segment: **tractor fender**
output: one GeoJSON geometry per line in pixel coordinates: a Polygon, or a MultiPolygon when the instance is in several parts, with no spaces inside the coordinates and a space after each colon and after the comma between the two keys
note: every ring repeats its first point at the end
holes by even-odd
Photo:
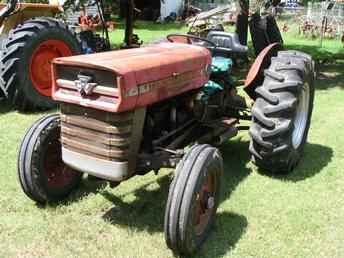
{"type": "Polygon", "coordinates": [[[279,43],[273,43],[268,46],[262,50],[251,67],[249,71],[245,81],[245,85],[244,89],[247,94],[255,101],[256,97],[255,91],[256,87],[263,83],[264,77],[264,70],[268,68],[269,67],[271,63],[271,59],[273,56],[277,56],[278,51],[282,49],[282,45],[279,43]]]}

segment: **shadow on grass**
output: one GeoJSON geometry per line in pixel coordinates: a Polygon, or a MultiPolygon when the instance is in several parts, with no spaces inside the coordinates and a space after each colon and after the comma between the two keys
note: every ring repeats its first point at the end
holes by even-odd
{"type": "MultiPolygon", "coordinates": [[[[114,225],[129,227],[138,230],[147,231],[152,233],[163,231],[165,208],[169,187],[171,180],[170,176],[166,175],[158,180],[159,187],[152,190],[147,189],[147,187],[142,187],[134,191],[135,199],[129,203],[123,201],[123,197],[115,195],[107,191],[102,191],[101,194],[115,205],[102,216],[104,220],[114,225]]],[[[198,255],[204,254],[204,257],[221,257],[230,250],[234,248],[235,244],[239,241],[247,226],[247,221],[245,217],[234,213],[223,212],[218,214],[214,231],[210,236],[205,247],[198,255]]],[[[248,146],[248,142],[244,142],[240,140],[234,140],[220,148],[224,158],[224,168],[225,172],[223,178],[221,194],[221,202],[227,200],[238,185],[241,182],[250,174],[250,169],[246,166],[249,161],[248,146]]]]}
{"type": "Polygon", "coordinates": [[[104,180],[94,180],[96,179],[91,180],[86,177],[82,181],[78,191],[74,192],[68,200],[68,201],[72,203],[77,201],[81,200],[91,194],[96,194],[98,193],[108,186],[108,182],[104,180]]]}
{"type": "Polygon", "coordinates": [[[344,90],[344,64],[342,63],[340,64],[323,65],[319,67],[317,76],[317,80],[315,85],[317,90],[325,90],[337,87],[339,87],[344,90]]]}
{"type": "Polygon", "coordinates": [[[12,105],[6,100],[2,99],[1,101],[0,99],[0,114],[4,114],[10,112],[14,110],[12,105]]]}
{"type": "Polygon", "coordinates": [[[324,48],[322,48],[312,45],[292,44],[287,44],[287,49],[294,49],[310,54],[313,58],[315,60],[318,62],[333,62],[337,60],[344,60],[344,51],[340,51],[336,53],[329,51],[324,48]]]}
{"type": "Polygon", "coordinates": [[[234,249],[237,243],[241,238],[243,234],[245,234],[248,222],[245,216],[230,212],[223,212],[217,214],[215,226],[209,237],[205,243],[202,248],[194,257],[201,258],[210,258],[223,257],[227,253],[234,249]]]}
{"type": "Polygon", "coordinates": [[[59,111],[58,107],[55,107],[48,110],[42,110],[36,109],[38,110],[24,111],[19,111],[15,108],[14,104],[9,101],[10,100],[0,99],[0,114],[5,114],[10,112],[14,112],[16,111],[20,114],[29,115],[42,114],[42,116],[47,115],[52,113],[56,113],[59,111]]]}
{"type": "Polygon", "coordinates": [[[122,200],[122,197],[117,196],[108,191],[103,191],[101,194],[108,200],[114,204],[114,207],[107,211],[103,216],[104,220],[114,225],[122,225],[140,230],[146,230],[149,232],[160,232],[163,228],[163,222],[164,212],[170,181],[170,177],[167,175],[156,181],[160,187],[153,190],[149,190],[145,187],[142,187],[134,191],[135,199],[133,202],[127,203],[122,200]]]}
{"type": "Polygon", "coordinates": [[[331,162],[333,155],[333,150],[329,147],[317,144],[308,143],[305,147],[304,156],[297,168],[294,171],[287,175],[279,175],[279,176],[268,174],[263,172],[259,172],[265,175],[273,178],[282,180],[295,182],[302,181],[306,179],[314,176],[321,172],[323,168],[327,166],[331,162]]]}
{"type": "MultiPolygon", "coordinates": [[[[68,206],[72,204],[77,203],[83,199],[84,198],[91,194],[96,194],[103,190],[108,184],[109,183],[103,180],[95,181],[97,180],[90,180],[83,178],[79,187],[77,191],[75,191],[66,199],[56,203],[56,202],[49,203],[48,206],[54,208],[54,207],[61,206],[68,206]]],[[[36,206],[43,209],[47,207],[47,205],[46,204],[42,204],[36,203],[36,206]]]]}

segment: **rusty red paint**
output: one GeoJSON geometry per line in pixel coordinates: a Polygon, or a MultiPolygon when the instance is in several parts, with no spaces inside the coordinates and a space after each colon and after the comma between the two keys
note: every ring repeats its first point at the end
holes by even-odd
{"type": "Polygon", "coordinates": [[[207,207],[209,199],[210,198],[217,198],[215,197],[216,191],[216,183],[217,183],[213,175],[214,174],[209,174],[202,180],[204,180],[200,190],[197,194],[196,200],[195,198],[194,225],[195,231],[198,236],[202,235],[210,221],[212,215],[214,211],[215,207],[207,207]]]}
{"type": "Polygon", "coordinates": [[[211,64],[211,56],[209,51],[205,48],[191,45],[174,43],[162,43],[156,45],[143,48],[108,52],[89,55],[85,55],[55,59],[52,72],[53,76],[53,98],[57,101],[71,103],[103,110],[111,112],[121,112],[131,110],[137,107],[143,107],[161,100],[201,87],[209,80],[209,76],[206,72],[206,67],[211,64]],[[58,78],[56,71],[56,65],[70,65],[78,67],[90,68],[104,70],[114,72],[117,76],[117,82],[119,95],[116,97],[111,97],[92,94],[91,96],[83,97],[76,91],[69,91],[60,87],[56,82],[58,78]],[[137,91],[140,87],[155,82],[159,86],[141,94],[128,94],[128,92],[137,91]],[[175,89],[171,85],[171,81],[181,82],[178,77],[184,74],[188,74],[187,78],[188,82],[181,86],[179,82],[175,84],[175,89]],[[169,87],[161,87],[160,81],[168,81],[169,87]],[[198,75],[193,75],[191,79],[189,75],[194,73],[198,75]]]}
{"type": "Polygon", "coordinates": [[[280,44],[278,43],[273,43],[267,47],[260,53],[251,67],[251,68],[246,78],[245,85],[245,87],[250,87],[251,85],[259,74],[261,70],[262,68],[263,70],[263,64],[270,55],[269,54],[273,51],[275,51],[277,47],[280,48],[280,44]]]}

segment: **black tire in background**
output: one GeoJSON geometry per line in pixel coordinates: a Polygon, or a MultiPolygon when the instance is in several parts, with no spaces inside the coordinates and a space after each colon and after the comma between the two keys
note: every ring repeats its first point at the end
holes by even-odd
{"type": "Polygon", "coordinates": [[[269,42],[272,43],[279,43],[283,44],[283,39],[279,28],[275,18],[274,16],[268,16],[266,17],[267,21],[267,34],[269,38],[269,42]]]}
{"type": "Polygon", "coordinates": [[[239,0],[237,5],[238,11],[237,18],[235,26],[235,31],[238,35],[239,39],[241,45],[243,45],[247,46],[248,34],[248,21],[249,5],[249,1],[245,0],[239,0]]]}
{"type": "Polygon", "coordinates": [[[208,236],[215,219],[216,212],[219,202],[221,176],[223,173],[223,163],[221,155],[217,149],[208,145],[197,145],[188,152],[178,166],[176,170],[176,176],[171,185],[165,215],[165,233],[167,245],[176,253],[182,255],[188,255],[192,254],[199,249],[208,236]]]}
{"type": "Polygon", "coordinates": [[[256,88],[257,98],[252,109],[252,115],[253,119],[250,131],[251,138],[250,149],[254,162],[259,168],[272,173],[287,173],[292,171],[296,167],[302,156],[310,125],[313,107],[314,97],[314,63],[309,55],[296,51],[280,51],[277,57],[272,58],[271,66],[265,72],[265,79],[262,85],[256,88]]]}
{"type": "Polygon", "coordinates": [[[20,146],[18,158],[18,176],[23,191],[29,198],[38,203],[55,202],[65,199],[73,190],[77,188],[82,178],[82,174],[71,169],[63,163],[61,155],[60,130],[60,119],[59,115],[49,115],[35,122],[27,132],[20,146]]]}
{"type": "Polygon", "coordinates": [[[250,17],[249,24],[252,41],[256,56],[258,56],[262,50],[268,46],[273,43],[279,43],[283,44],[283,40],[278,26],[276,22],[274,17],[270,16],[260,16],[259,14],[255,14],[250,17]]]}
{"type": "Polygon", "coordinates": [[[21,111],[30,111],[38,109],[44,110],[52,108],[56,105],[50,96],[42,95],[34,86],[30,74],[30,61],[37,48],[45,42],[51,42],[56,41],[61,42],[68,47],[72,55],[81,54],[81,46],[75,35],[70,31],[64,23],[52,18],[42,17],[40,18],[33,18],[24,22],[11,31],[4,43],[4,50],[1,58],[2,68],[0,74],[0,79],[2,83],[8,90],[8,97],[17,109],[21,111]]]}

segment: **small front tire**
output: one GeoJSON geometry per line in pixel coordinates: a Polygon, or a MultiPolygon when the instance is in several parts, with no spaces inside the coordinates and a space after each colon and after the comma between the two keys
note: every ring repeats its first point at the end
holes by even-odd
{"type": "Polygon", "coordinates": [[[75,189],[76,189],[81,181],[82,174],[71,169],[63,163],[61,154],[60,131],[60,117],[57,115],[50,115],[39,120],[29,129],[24,138],[20,147],[18,158],[18,175],[21,186],[24,192],[29,198],[38,203],[57,202],[64,199],[75,189]]]}
{"type": "Polygon", "coordinates": [[[215,219],[216,212],[219,202],[221,176],[223,173],[223,162],[220,152],[215,148],[208,145],[199,145],[192,148],[185,156],[176,169],[176,176],[171,185],[165,216],[165,229],[166,243],[175,253],[183,255],[190,255],[199,249],[208,236],[215,219]]]}

